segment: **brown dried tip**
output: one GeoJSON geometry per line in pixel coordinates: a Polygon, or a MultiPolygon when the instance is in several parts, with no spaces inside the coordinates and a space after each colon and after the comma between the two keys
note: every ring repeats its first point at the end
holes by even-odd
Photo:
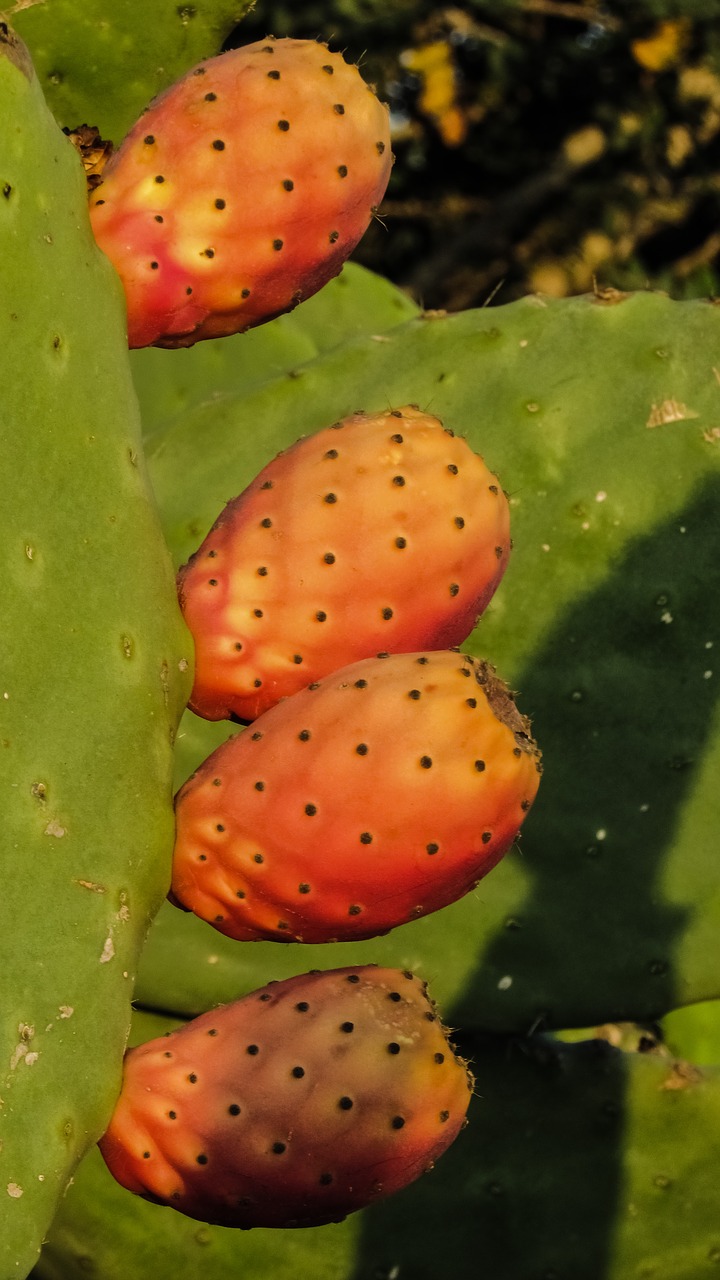
{"type": "Polygon", "coordinates": [[[63,131],[75,147],[80,155],[86,176],[89,195],[101,182],[104,169],[114,150],[114,144],[110,141],[102,140],[97,126],[80,125],[74,129],[64,128],[63,131]]]}

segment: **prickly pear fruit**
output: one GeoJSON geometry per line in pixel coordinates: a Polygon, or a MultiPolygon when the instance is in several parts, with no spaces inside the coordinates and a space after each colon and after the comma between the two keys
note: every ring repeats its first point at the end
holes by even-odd
{"type": "Polygon", "coordinates": [[[496,478],[463,439],[446,430],[438,419],[409,405],[400,410],[368,415],[359,412],[299,442],[273,460],[238,498],[228,504],[201,546],[177,577],[181,606],[195,641],[196,665],[190,708],[207,719],[253,719],[280,699],[340,667],[383,650],[398,652],[446,648],[464,641],[498,585],[506,566],[510,547],[508,502],[496,478]]]}
{"type": "Polygon", "coordinates": [[[127,1052],[121,1096],[100,1148],[112,1175],[129,1190],[203,1221],[237,1227],[301,1227],[342,1220],[349,1213],[409,1185],[449,1147],[464,1122],[473,1082],[465,1062],[456,1057],[423,983],[409,971],[362,966],[306,974],[270,984],[238,1001],[198,1017],[176,1031],[127,1052]]]}
{"type": "Polygon", "coordinates": [[[177,794],[172,898],[234,939],[316,942],[355,940],[375,936],[459,899],[498,862],[516,837],[539,785],[539,752],[510,692],[487,662],[450,651],[368,658],[313,684],[274,707],[247,729],[217,748],[177,794]]]}
{"type": "Polygon", "coordinates": [[[266,39],[202,62],[157,98],[136,123],[104,170],[103,181],[92,194],[90,210],[95,238],[119,271],[127,297],[129,346],[179,347],[244,330],[291,309],[336,275],[366,229],[386,187],[392,161],[387,110],[352,65],[314,40],[266,39]]]}

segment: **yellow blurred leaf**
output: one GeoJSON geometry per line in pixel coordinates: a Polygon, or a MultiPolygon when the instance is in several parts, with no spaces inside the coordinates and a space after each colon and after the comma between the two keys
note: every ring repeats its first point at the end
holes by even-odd
{"type": "Polygon", "coordinates": [[[439,132],[446,146],[458,146],[464,141],[467,131],[467,118],[458,104],[456,73],[451,46],[447,40],[437,40],[403,52],[400,59],[403,65],[420,78],[421,88],[418,100],[418,109],[432,121],[439,132]]]}
{"type": "Polygon", "coordinates": [[[690,19],[683,17],[659,21],[650,37],[631,42],[631,52],[636,61],[645,69],[654,72],[660,72],[667,69],[679,61],[687,45],[691,29],[690,19]]]}

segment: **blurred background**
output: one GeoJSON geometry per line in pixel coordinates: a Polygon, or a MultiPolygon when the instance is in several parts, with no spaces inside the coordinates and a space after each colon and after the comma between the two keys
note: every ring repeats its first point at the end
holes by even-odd
{"type": "Polygon", "coordinates": [[[288,0],[265,0],[245,18],[225,47],[271,34],[323,38],[358,63],[391,109],[396,163],[382,211],[354,257],[404,288],[426,308],[454,310],[509,301],[532,290],[562,297],[595,289],[663,289],[676,298],[720,295],[720,0],[470,0],[446,6],[426,0],[288,0]]]}

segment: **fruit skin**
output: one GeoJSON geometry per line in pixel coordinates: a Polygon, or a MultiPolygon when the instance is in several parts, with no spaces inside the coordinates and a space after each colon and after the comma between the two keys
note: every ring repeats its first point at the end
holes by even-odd
{"type": "Polygon", "coordinates": [[[240,1000],[198,1017],[179,1030],[127,1052],[121,1096],[100,1149],[113,1176],[129,1190],[206,1222],[246,1228],[311,1226],[342,1220],[347,1214],[410,1184],[448,1148],[463,1125],[474,1082],[465,1063],[456,1057],[423,983],[409,971],[362,966],[305,974],[268,985],[240,1000]]]}
{"type": "Polygon", "coordinates": [[[294,444],[268,464],[241,495],[228,504],[193,557],[178,574],[179,599],[195,643],[195,679],[189,707],[204,718],[251,720],[289,694],[347,664],[382,651],[404,652],[446,648],[465,641],[505,572],[510,550],[509,504],[497,479],[477,454],[437,418],[412,406],[374,414],[356,413],[294,444]]]}
{"type": "Polygon", "coordinates": [[[237,940],[323,942],[356,940],[379,935],[461,898],[496,864],[515,839],[539,786],[539,752],[508,690],[488,663],[450,651],[376,657],[348,666],[287,699],[214,751],[176,796],[176,843],[173,859],[172,900],[237,940]]]}
{"type": "Polygon", "coordinates": [[[317,41],[269,38],[201,62],[155,100],[135,124],[104,171],[104,180],[91,197],[90,216],[97,242],[114,264],[126,288],[129,347],[178,347],[248,329],[289,310],[336,275],[364,233],[387,185],[392,161],[388,112],[355,68],[317,41]]]}

